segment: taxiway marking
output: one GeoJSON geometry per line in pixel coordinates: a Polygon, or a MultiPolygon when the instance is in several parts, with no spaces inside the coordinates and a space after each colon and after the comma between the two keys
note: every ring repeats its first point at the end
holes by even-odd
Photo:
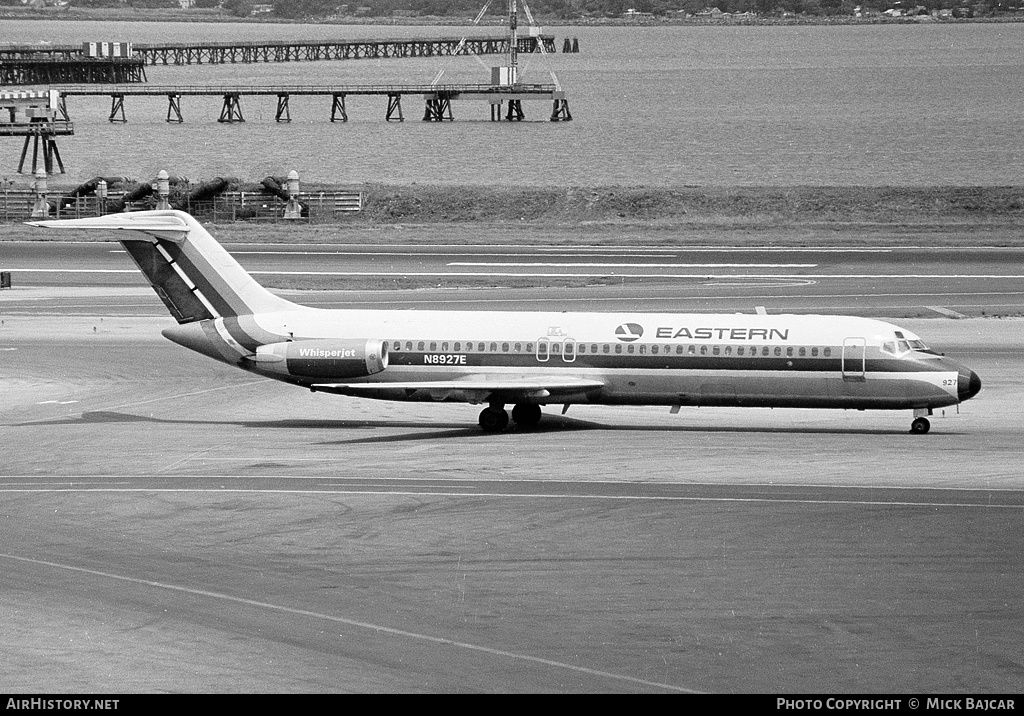
{"type": "Polygon", "coordinates": [[[592,262],[448,262],[447,266],[486,267],[502,268],[507,267],[538,267],[581,268],[760,268],[764,269],[775,268],[813,268],[819,265],[815,263],[614,263],[592,262]]]}
{"type": "MultiPolygon", "coordinates": [[[[680,502],[744,504],[749,503],[766,504],[839,505],[873,507],[936,507],[994,509],[998,508],[1024,510],[1024,504],[1014,504],[926,501],[889,501],[881,500],[745,497],[704,497],[688,495],[611,495],[576,493],[546,493],[482,492],[450,492],[430,490],[334,489],[229,488],[225,487],[197,488],[122,488],[98,487],[8,488],[0,486],[0,493],[82,493],[201,494],[343,495],[419,497],[430,496],[439,497],[476,498],[485,497],[523,499],[559,499],[680,502]]],[[[215,479],[204,475],[177,474],[176,478],[188,477],[192,478],[215,479]]],[[[274,476],[261,479],[312,479],[305,476],[283,477],[274,476]]],[[[222,477],[225,481],[238,479],[237,476],[222,477]]]]}
{"type": "Polygon", "coordinates": [[[959,319],[968,318],[965,315],[947,308],[939,306],[924,306],[928,309],[950,318],[959,319]]]}
{"type": "Polygon", "coordinates": [[[695,690],[571,664],[529,655],[391,627],[333,615],[235,596],[229,594],[140,578],[23,556],[0,553],[0,558],[94,576],[196,596],[205,597],[288,614],[322,620],[389,635],[478,652],[519,661],[523,661],[598,677],[613,679],[650,687],[685,693],[702,693],[695,690]]]}

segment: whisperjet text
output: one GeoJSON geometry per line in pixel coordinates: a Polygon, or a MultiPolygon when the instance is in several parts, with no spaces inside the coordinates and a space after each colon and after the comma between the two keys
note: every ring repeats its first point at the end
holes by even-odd
{"type": "Polygon", "coordinates": [[[766,340],[778,339],[784,341],[788,340],[789,329],[763,328],[719,328],[703,327],[691,329],[687,327],[676,328],[672,327],[657,327],[656,332],[657,338],[664,339],[687,338],[687,339],[748,340],[759,338],[766,340]]]}

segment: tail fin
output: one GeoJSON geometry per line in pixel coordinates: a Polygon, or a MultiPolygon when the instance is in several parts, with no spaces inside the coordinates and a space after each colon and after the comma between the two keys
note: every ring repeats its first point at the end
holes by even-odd
{"type": "Polygon", "coordinates": [[[122,230],[138,231],[152,238],[122,239],[121,243],[147,278],[174,318],[181,324],[207,319],[295,309],[294,304],[276,296],[258,284],[226,250],[191,215],[171,209],[105,215],[93,218],[26,222],[31,225],[52,228],[122,230]]]}

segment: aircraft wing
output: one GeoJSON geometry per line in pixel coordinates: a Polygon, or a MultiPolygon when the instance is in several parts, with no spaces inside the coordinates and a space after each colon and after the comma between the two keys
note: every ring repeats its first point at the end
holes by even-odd
{"type": "Polygon", "coordinates": [[[573,377],[543,376],[507,379],[485,376],[470,376],[465,378],[445,381],[382,382],[366,383],[325,383],[312,385],[311,390],[355,396],[368,395],[390,391],[404,391],[407,398],[421,391],[434,400],[443,400],[454,394],[462,395],[471,402],[485,402],[494,397],[510,402],[525,400],[541,400],[550,398],[556,402],[559,395],[586,393],[604,388],[604,381],[573,377]]]}

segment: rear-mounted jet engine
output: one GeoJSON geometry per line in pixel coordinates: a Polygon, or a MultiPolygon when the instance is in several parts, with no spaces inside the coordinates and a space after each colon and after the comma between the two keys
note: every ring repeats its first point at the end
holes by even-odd
{"type": "Polygon", "coordinates": [[[285,375],[323,379],[345,379],[369,376],[383,371],[388,366],[387,345],[385,341],[376,339],[364,340],[330,340],[301,340],[268,344],[257,348],[255,360],[261,370],[285,375]]]}

